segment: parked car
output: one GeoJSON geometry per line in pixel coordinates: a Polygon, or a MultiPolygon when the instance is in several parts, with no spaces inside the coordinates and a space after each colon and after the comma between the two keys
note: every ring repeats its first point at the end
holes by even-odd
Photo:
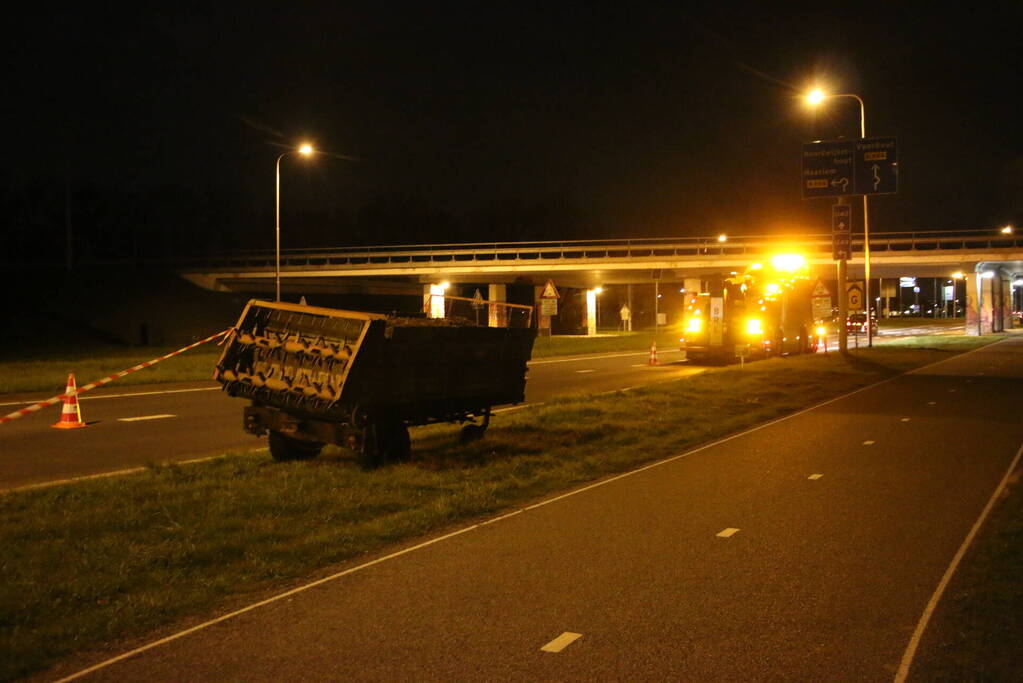
{"type": "MultiPolygon", "coordinates": [[[[867,334],[866,321],[867,317],[867,313],[852,313],[848,315],[846,325],[848,333],[863,334],[867,334]]],[[[871,334],[876,336],[878,329],[878,325],[876,317],[872,315],[870,320],[871,334]]]]}

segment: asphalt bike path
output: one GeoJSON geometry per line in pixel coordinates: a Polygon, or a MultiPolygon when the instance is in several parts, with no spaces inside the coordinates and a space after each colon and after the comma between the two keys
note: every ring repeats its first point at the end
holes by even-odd
{"type": "MultiPolygon", "coordinates": [[[[341,566],[332,578],[115,660],[85,674],[86,679],[119,681],[332,679],[369,680],[892,680],[930,598],[1023,444],[1023,426],[1012,401],[1023,381],[1023,339],[1013,338],[905,375],[629,473],[408,546],[394,554],[341,566]]],[[[79,672],[65,664],[56,675],[79,672]]]]}

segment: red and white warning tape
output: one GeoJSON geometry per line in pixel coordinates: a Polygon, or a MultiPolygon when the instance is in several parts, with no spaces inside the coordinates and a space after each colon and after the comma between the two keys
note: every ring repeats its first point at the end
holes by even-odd
{"type": "Polygon", "coordinates": [[[76,396],[113,381],[133,372],[146,368],[208,342],[228,334],[233,328],[228,329],[163,356],[147,361],[84,386],[70,393],[62,393],[48,399],[18,410],[0,418],[0,424],[14,420],[62,401],[69,396],[76,396]]]}

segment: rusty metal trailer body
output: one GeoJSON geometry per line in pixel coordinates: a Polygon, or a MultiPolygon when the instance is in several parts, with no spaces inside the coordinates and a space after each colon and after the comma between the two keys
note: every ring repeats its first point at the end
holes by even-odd
{"type": "Polygon", "coordinates": [[[409,452],[408,426],[445,422],[469,423],[463,429],[463,439],[479,438],[484,433],[493,406],[524,401],[525,372],[536,332],[530,328],[490,328],[443,320],[428,320],[254,300],[249,302],[227,342],[214,374],[229,395],[249,399],[253,403],[245,409],[245,431],[258,435],[269,433],[271,452],[276,459],[313,458],[327,442],[354,449],[363,465],[373,466],[406,458],[409,452]]]}

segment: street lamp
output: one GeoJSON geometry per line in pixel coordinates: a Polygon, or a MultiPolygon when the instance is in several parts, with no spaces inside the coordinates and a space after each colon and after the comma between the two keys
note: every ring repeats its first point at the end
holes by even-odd
{"type": "Polygon", "coordinates": [[[296,153],[305,157],[309,157],[313,155],[314,149],[310,143],[303,143],[296,149],[285,152],[278,156],[275,167],[275,301],[279,302],[281,300],[280,277],[280,164],[282,159],[290,154],[296,153]]]}
{"type": "Polygon", "coordinates": [[[1006,225],[1001,229],[1001,233],[1004,234],[1011,234],[1015,231],[1012,225],[1006,225]]]}
{"type": "MultiPolygon", "coordinates": [[[[868,196],[863,194],[864,252],[865,286],[864,297],[867,309],[867,325],[868,347],[872,347],[872,334],[870,322],[871,318],[870,275],[869,221],[868,216],[868,196]]],[[[827,99],[852,98],[859,102],[861,130],[861,139],[866,137],[865,116],[865,106],[863,101],[858,95],[849,93],[830,95],[819,89],[815,89],[806,95],[806,100],[808,104],[815,107],[827,99]]]]}

